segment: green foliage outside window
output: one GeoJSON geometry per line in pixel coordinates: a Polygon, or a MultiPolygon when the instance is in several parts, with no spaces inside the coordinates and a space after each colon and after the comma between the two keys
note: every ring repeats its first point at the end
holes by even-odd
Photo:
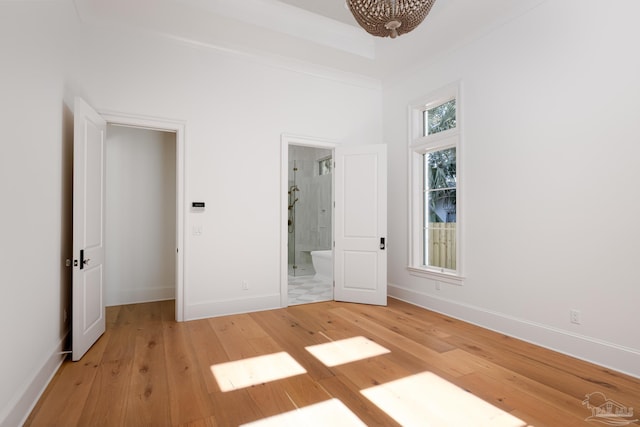
{"type": "Polygon", "coordinates": [[[447,130],[452,129],[456,127],[456,100],[454,99],[427,110],[424,112],[425,116],[425,135],[430,135],[447,130]]]}
{"type": "Polygon", "coordinates": [[[456,148],[450,148],[424,154],[425,168],[425,189],[428,196],[426,202],[426,210],[428,222],[434,223],[445,222],[456,222],[456,148]]]}

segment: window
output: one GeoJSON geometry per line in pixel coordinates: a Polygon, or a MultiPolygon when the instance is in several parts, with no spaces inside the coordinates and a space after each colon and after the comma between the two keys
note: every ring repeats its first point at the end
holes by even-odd
{"type": "Polygon", "coordinates": [[[424,174],[423,207],[424,216],[423,231],[423,243],[426,247],[423,251],[423,265],[452,270],[456,270],[456,211],[457,205],[456,182],[456,147],[423,154],[424,162],[423,166],[424,174]]]}
{"type": "Polygon", "coordinates": [[[431,135],[443,131],[456,128],[456,98],[431,108],[424,111],[423,115],[424,127],[423,136],[431,135]]]}
{"type": "Polygon", "coordinates": [[[331,174],[332,172],[332,157],[330,156],[325,158],[318,160],[318,175],[322,176],[323,175],[331,174]]]}
{"type": "Polygon", "coordinates": [[[411,133],[409,146],[411,186],[409,205],[410,211],[410,249],[409,270],[414,274],[450,283],[461,284],[461,233],[460,225],[461,217],[459,191],[460,185],[460,127],[459,94],[458,86],[454,85],[443,89],[409,107],[409,116],[411,133]]]}

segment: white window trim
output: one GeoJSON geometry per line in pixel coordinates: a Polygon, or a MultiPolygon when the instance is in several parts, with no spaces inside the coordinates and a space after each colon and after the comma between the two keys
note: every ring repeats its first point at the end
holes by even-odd
{"type": "Polygon", "coordinates": [[[464,280],[463,271],[463,259],[462,255],[464,222],[463,195],[462,188],[464,184],[462,161],[462,120],[461,83],[457,82],[432,93],[408,105],[408,146],[409,182],[408,201],[409,224],[408,237],[408,252],[409,256],[407,269],[411,275],[444,282],[456,285],[462,285],[464,280]],[[457,149],[457,179],[456,246],[456,271],[434,267],[429,267],[422,265],[423,255],[422,208],[423,186],[423,164],[422,155],[427,152],[435,151],[453,146],[457,149]],[[440,132],[432,135],[424,136],[424,111],[454,98],[456,99],[456,128],[440,132]]]}

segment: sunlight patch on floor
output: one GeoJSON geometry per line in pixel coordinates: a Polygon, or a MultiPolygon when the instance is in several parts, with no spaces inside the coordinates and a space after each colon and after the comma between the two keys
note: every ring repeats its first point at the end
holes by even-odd
{"type": "Polygon", "coordinates": [[[297,375],[306,373],[306,370],[286,352],[282,352],[213,365],[212,364],[211,370],[221,390],[225,392],[290,377],[297,375]]]}
{"type": "Polygon", "coordinates": [[[424,372],[360,391],[363,395],[403,426],[473,427],[478,426],[507,427],[525,427],[527,423],[492,405],[432,373],[424,372]]]}
{"type": "Polygon", "coordinates": [[[370,340],[361,336],[350,338],[312,346],[305,347],[311,354],[322,362],[326,367],[331,367],[385,354],[391,351],[370,340]]]}
{"type": "Polygon", "coordinates": [[[328,426],[335,427],[362,427],[366,425],[337,398],[326,401],[267,418],[243,425],[251,427],[324,427],[328,426]]]}

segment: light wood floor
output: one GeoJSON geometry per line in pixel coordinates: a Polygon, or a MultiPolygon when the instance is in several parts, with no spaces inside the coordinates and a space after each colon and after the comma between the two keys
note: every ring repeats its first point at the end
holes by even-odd
{"type": "MultiPolygon", "coordinates": [[[[425,372],[430,372],[470,393],[524,421],[526,425],[563,427],[595,425],[584,420],[592,414],[582,402],[586,394],[598,391],[626,406],[640,408],[640,380],[562,355],[389,298],[388,308],[331,302],[289,307],[284,309],[180,323],[174,321],[173,301],[107,308],[107,331],[80,362],[64,362],[27,421],[26,426],[237,426],[336,398],[367,425],[395,426],[400,424],[362,395],[361,390],[425,372]],[[222,393],[210,369],[211,365],[285,351],[305,369],[308,373],[222,393]],[[363,336],[388,349],[390,353],[333,367],[326,367],[304,347],[354,337],[363,336]]],[[[473,410],[460,404],[457,411],[463,414],[473,410]]],[[[425,417],[424,425],[448,425],[443,421],[430,423],[425,417]]],[[[424,390],[424,396],[439,398],[432,390],[424,390]]],[[[413,394],[418,402],[425,397],[419,392],[413,394]]]]}

